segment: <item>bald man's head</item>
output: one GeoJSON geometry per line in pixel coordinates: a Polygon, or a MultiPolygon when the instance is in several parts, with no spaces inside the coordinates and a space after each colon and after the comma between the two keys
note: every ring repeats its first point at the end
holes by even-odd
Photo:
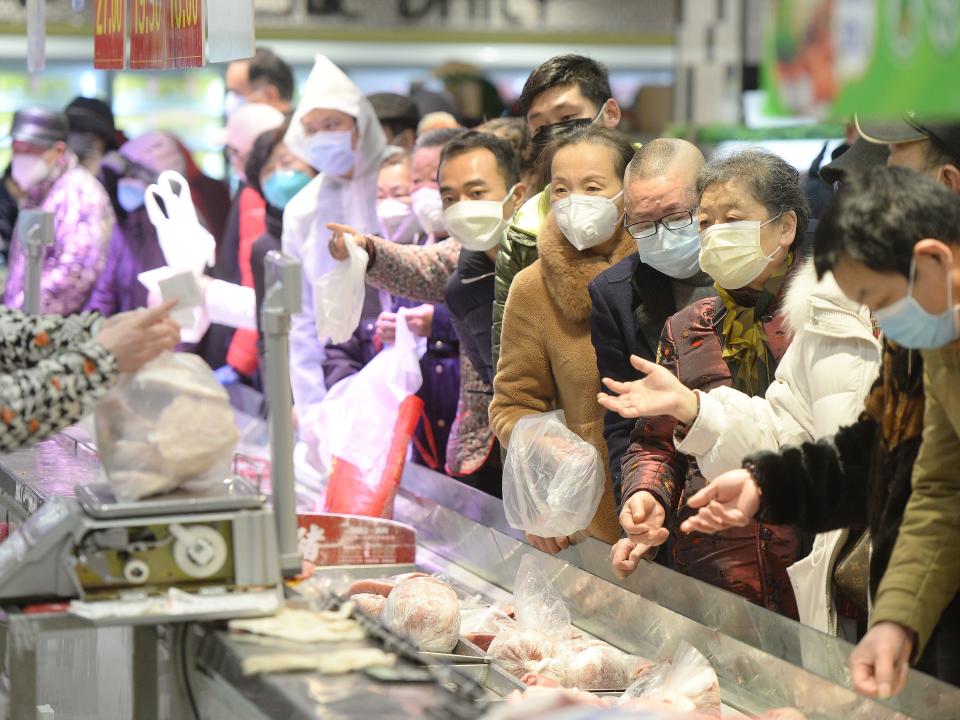
{"type": "Polygon", "coordinates": [[[627,224],[656,221],[675,212],[692,211],[697,207],[696,176],[705,163],[704,155],[695,145],[680,139],[662,138],[651,141],[638,150],[625,172],[624,191],[627,224]]]}

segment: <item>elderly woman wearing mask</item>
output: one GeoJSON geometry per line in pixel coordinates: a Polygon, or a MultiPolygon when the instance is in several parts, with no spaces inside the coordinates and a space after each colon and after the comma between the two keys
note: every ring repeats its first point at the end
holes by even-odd
{"type": "MultiPolygon", "coordinates": [[[[788,276],[800,267],[799,244],[810,216],[797,170],[777,156],[760,150],[749,150],[712,162],[705,167],[698,178],[701,266],[715,281],[719,297],[700,300],[669,318],[662,333],[657,365],[638,360],[636,369],[649,374],[641,386],[606,381],[608,388],[624,395],[618,399],[601,396],[601,402],[611,409],[640,416],[623,462],[621,524],[628,537],[617,545],[612,563],[621,576],[633,570],[640,557],[653,547],[663,544],[679,525],[685,500],[707,482],[694,459],[676,449],[700,414],[702,393],[727,385],[752,398],[764,395],[790,342],[783,307],[788,276]],[[676,380],[696,392],[677,393],[668,408],[630,408],[633,387],[646,392],[675,389],[676,380]]],[[[786,569],[799,558],[801,542],[795,529],[756,523],[713,536],[676,535],[669,548],[669,564],[679,571],[731,591],[772,610],[797,617],[797,607],[786,569]]]]}
{"type": "MultiPolygon", "coordinates": [[[[595,392],[600,380],[590,334],[591,301],[587,286],[596,276],[636,251],[636,243],[623,226],[623,176],[635,150],[627,137],[615,131],[591,126],[566,135],[549,147],[552,212],[538,237],[539,260],[516,276],[504,313],[502,349],[494,382],[494,398],[490,406],[490,421],[502,445],[509,448],[510,436],[521,417],[563,409],[569,429],[595,447],[606,462],[606,450],[602,432],[602,411],[595,401],[595,392]]],[[[587,533],[611,544],[618,539],[612,484],[608,477],[598,509],[587,533]]],[[[557,552],[569,546],[569,537],[543,538],[527,535],[532,544],[546,552],[557,552]]]]}

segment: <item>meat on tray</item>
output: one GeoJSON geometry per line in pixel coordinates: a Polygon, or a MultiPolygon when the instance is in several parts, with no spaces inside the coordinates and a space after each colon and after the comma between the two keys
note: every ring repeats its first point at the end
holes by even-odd
{"type": "Polygon", "coordinates": [[[454,649],[459,639],[460,627],[460,602],[454,590],[445,582],[429,576],[416,576],[400,581],[390,592],[384,605],[381,617],[385,625],[392,631],[409,638],[421,651],[449,653],[454,649]]]}
{"type": "Polygon", "coordinates": [[[358,593],[351,596],[351,600],[356,603],[357,607],[363,612],[373,617],[379,618],[382,613],[383,607],[386,602],[387,598],[382,595],[371,593],[358,593]]]}

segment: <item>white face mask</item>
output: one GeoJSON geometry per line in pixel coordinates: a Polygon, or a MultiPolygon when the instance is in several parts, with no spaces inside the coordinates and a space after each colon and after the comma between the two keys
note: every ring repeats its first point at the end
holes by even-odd
{"type": "Polygon", "coordinates": [[[760,244],[760,228],[781,216],[778,215],[762,223],[754,220],[719,224],[709,227],[702,235],[700,258],[700,267],[722,287],[729,290],[735,290],[745,287],[759,276],[780,251],[780,246],[769,256],[765,255],[760,244]]]}
{"type": "Polygon", "coordinates": [[[343,176],[350,172],[354,167],[356,159],[355,153],[352,147],[352,131],[339,131],[337,132],[318,132],[306,138],[306,151],[311,166],[317,170],[335,176],[343,176]]]}
{"type": "Polygon", "coordinates": [[[419,230],[411,204],[392,198],[387,198],[377,203],[377,213],[381,228],[382,237],[396,244],[409,244],[413,243],[419,230]]]}
{"type": "Polygon", "coordinates": [[[688,226],[677,230],[670,230],[661,224],[657,225],[657,234],[636,240],[640,257],[643,262],[671,278],[682,279],[691,277],[700,271],[699,257],[701,248],[698,228],[695,222],[688,226]]]}
{"type": "Polygon", "coordinates": [[[413,192],[411,196],[413,211],[421,228],[428,234],[435,235],[444,231],[444,215],[441,196],[438,189],[430,187],[422,187],[413,192]]]}
{"type": "Polygon", "coordinates": [[[574,194],[555,202],[553,208],[557,224],[566,238],[577,250],[582,251],[602,244],[612,237],[622,216],[621,212],[615,202],[622,194],[622,190],[612,198],[596,195],[586,195],[574,194]]]}
{"type": "Polygon", "coordinates": [[[50,166],[46,163],[41,155],[29,154],[15,154],[12,160],[11,175],[13,180],[22,191],[26,192],[39,184],[46,179],[50,171],[50,166]]]}
{"type": "Polygon", "coordinates": [[[507,228],[507,222],[503,217],[504,208],[513,196],[515,185],[502,201],[476,200],[461,201],[447,208],[443,214],[443,220],[448,232],[467,250],[484,252],[499,246],[507,228]]]}

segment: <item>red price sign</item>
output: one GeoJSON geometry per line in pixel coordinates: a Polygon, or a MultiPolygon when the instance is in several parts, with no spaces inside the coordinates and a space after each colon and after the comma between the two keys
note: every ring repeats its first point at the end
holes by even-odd
{"type": "Polygon", "coordinates": [[[94,67],[98,69],[113,70],[122,70],[124,66],[124,49],[126,0],[96,0],[95,9],[94,67]]]}
{"type": "Polygon", "coordinates": [[[179,68],[203,67],[204,63],[203,48],[203,0],[168,0],[167,29],[168,67],[179,68]]]}
{"type": "Polygon", "coordinates": [[[161,69],[165,67],[167,53],[165,28],[166,22],[167,0],[131,0],[130,57],[130,64],[132,69],[161,69]]]}

